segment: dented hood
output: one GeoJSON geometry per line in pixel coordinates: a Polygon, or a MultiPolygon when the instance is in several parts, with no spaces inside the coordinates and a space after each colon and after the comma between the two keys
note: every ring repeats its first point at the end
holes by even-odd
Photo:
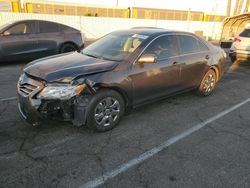
{"type": "Polygon", "coordinates": [[[62,54],[41,59],[32,62],[25,67],[24,71],[25,73],[34,77],[42,79],[48,82],[52,82],[56,81],[61,82],[68,82],[72,81],[75,77],[91,74],[107,71],[114,69],[118,63],[118,62],[104,60],[90,57],[77,52],[72,53],[62,54]]]}

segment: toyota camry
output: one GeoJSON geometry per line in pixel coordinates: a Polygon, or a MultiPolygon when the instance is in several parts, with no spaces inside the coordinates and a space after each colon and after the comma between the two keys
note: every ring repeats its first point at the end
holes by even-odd
{"type": "Polygon", "coordinates": [[[46,120],[59,120],[70,121],[77,126],[87,125],[97,131],[108,131],[116,126],[126,110],[147,103],[182,92],[191,90],[195,90],[201,95],[206,96],[210,95],[213,90],[225,71],[226,59],[226,54],[221,48],[214,46],[203,39],[191,33],[149,28],[135,28],[133,29],[113,32],[101,38],[91,45],[81,51],[58,55],[36,60],[26,66],[17,84],[19,100],[19,108],[20,112],[25,119],[33,125],[37,125],[46,120]]]}

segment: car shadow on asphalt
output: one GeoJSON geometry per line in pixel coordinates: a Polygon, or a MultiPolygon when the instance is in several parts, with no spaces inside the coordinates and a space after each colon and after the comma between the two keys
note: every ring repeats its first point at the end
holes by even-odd
{"type": "Polygon", "coordinates": [[[20,61],[10,61],[12,62],[8,61],[2,62],[0,63],[0,67],[9,66],[10,66],[25,65],[31,62],[33,60],[24,60],[20,61]]]}
{"type": "Polygon", "coordinates": [[[240,61],[238,60],[234,62],[230,65],[228,72],[229,70],[229,73],[237,71],[239,69],[245,71],[243,70],[248,71],[250,70],[250,61],[248,60],[244,61],[240,61]]]}

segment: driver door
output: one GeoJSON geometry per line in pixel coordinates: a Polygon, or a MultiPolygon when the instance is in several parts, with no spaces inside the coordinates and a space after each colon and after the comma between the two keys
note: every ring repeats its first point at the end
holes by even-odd
{"type": "Polygon", "coordinates": [[[23,59],[29,59],[34,51],[36,41],[34,38],[34,27],[33,23],[30,21],[28,22],[22,22],[18,23],[4,31],[3,35],[1,38],[1,46],[4,57],[5,60],[6,58],[6,61],[18,60],[23,59]]]}
{"type": "Polygon", "coordinates": [[[155,63],[139,63],[137,62],[133,65],[130,76],[132,82],[133,88],[133,97],[134,105],[138,105],[142,103],[168,95],[175,92],[179,90],[180,78],[180,67],[178,64],[179,60],[176,36],[172,35],[166,35],[158,38],[153,41],[147,48],[143,53],[141,57],[148,54],[155,54],[156,59],[155,63]]]}

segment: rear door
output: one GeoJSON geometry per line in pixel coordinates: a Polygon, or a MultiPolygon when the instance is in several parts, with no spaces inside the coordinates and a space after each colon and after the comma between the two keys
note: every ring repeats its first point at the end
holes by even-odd
{"type": "Polygon", "coordinates": [[[37,47],[39,52],[39,56],[46,56],[53,55],[58,53],[58,47],[62,40],[63,40],[64,36],[62,32],[60,30],[59,24],[46,21],[38,21],[38,31],[36,35],[37,41],[37,47]]]}
{"type": "Polygon", "coordinates": [[[211,57],[209,49],[206,45],[197,38],[195,36],[186,34],[184,35],[178,35],[177,37],[179,41],[180,56],[181,76],[181,85],[182,89],[186,89],[194,87],[197,87],[200,83],[203,76],[207,71],[209,67],[208,62],[211,57]]]}
{"type": "Polygon", "coordinates": [[[9,27],[8,29],[4,31],[3,35],[1,38],[1,42],[0,44],[2,49],[3,55],[7,62],[8,61],[25,59],[29,59],[32,57],[35,50],[34,48],[35,48],[36,39],[34,39],[34,32],[35,26],[33,21],[27,21],[23,22],[20,22],[14,25],[9,27]]]}

